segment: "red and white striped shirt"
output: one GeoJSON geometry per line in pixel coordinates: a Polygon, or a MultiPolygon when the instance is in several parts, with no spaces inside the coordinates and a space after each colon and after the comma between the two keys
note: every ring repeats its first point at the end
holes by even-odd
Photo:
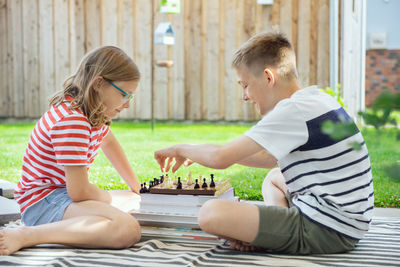
{"type": "Polygon", "coordinates": [[[53,106],[43,115],[34,128],[32,133],[23,159],[22,170],[22,176],[14,193],[14,196],[20,207],[21,214],[30,206],[52,193],[54,189],[66,187],[66,180],[64,168],[65,165],[86,165],[88,169],[94,160],[103,139],[109,131],[109,126],[95,127],[91,127],[90,122],[80,109],[72,110],[70,108],[72,98],[67,98],[67,101],[57,106],[53,106]]]}

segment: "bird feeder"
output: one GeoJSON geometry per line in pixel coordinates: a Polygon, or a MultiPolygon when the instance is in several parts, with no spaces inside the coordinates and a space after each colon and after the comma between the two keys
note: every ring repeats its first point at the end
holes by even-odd
{"type": "Polygon", "coordinates": [[[171,23],[167,22],[163,22],[159,24],[158,25],[154,33],[154,42],[155,44],[174,45],[175,43],[175,34],[173,29],[171,23]]]}

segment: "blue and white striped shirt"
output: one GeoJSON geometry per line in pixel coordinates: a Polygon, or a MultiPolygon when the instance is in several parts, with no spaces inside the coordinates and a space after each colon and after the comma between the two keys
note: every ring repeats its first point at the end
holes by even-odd
{"type": "Polygon", "coordinates": [[[313,221],[354,239],[361,239],[369,228],[374,202],[373,184],[369,156],[363,137],[356,126],[352,133],[339,140],[335,140],[322,132],[321,127],[324,122],[330,120],[336,122],[343,118],[351,123],[353,121],[335,99],[319,90],[314,85],[298,91],[289,98],[281,101],[268,114],[245,134],[262,146],[278,160],[278,164],[285,178],[288,189],[293,198],[293,202],[303,215],[313,221]],[[354,150],[351,145],[355,142],[362,144],[360,150],[354,150]]]}

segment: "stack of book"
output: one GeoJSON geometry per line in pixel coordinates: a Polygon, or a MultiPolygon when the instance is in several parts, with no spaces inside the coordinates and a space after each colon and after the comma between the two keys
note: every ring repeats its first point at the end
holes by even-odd
{"type": "Polygon", "coordinates": [[[202,205],[207,201],[213,199],[225,199],[235,201],[239,201],[238,197],[234,197],[234,189],[230,188],[222,194],[218,196],[202,195],[182,195],[160,194],[153,194],[149,193],[141,195],[140,209],[132,212],[132,214],[139,222],[142,227],[142,235],[144,239],[156,238],[160,240],[177,241],[181,241],[185,240],[198,243],[218,243],[222,242],[219,238],[201,231],[197,221],[199,211],[202,205]]]}

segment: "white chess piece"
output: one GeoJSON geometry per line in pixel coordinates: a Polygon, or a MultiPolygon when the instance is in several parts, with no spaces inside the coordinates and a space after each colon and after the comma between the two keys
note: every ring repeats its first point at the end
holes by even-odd
{"type": "Polygon", "coordinates": [[[188,175],[188,180],[187,185],[189,185],[189,186],[193,184],[193,181],[191,172],[189,172],[188,175]]]}

